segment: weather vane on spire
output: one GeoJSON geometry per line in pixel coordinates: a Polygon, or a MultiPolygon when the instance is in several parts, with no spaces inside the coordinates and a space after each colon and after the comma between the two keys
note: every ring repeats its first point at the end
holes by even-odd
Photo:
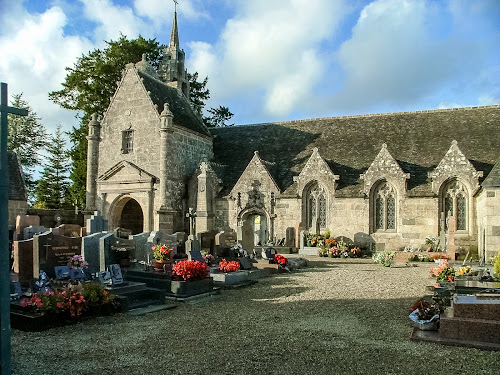
{"type": "Polygon", "coordinates": [[[174,4],[174,10],[176,13],[176,6],[178,5],[178,1],[174,0],[173,0],[174,4]]]}

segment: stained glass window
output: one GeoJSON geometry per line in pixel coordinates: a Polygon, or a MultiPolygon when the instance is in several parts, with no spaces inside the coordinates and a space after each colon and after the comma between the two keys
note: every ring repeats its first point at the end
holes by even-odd
{"type": "Polygon", "coordinates": [[[393,195],[389,195],[386,200],[387,206],[387,211],[386,209],[387,215],[387,229],[395,229],[395,200],[393,195]]]}
{"type": "Polygon", "coordinates": [[[317,217],[316,216],[316,201],[312,194],[309,197],[309,203],[308,222],[308,226],[312,228],[313,218],[317,217]]]}
{"type": "Polygon", "coordinates": [[[306,196],[307,208],[306,210],[308,227],[315,230],[318,228],[312,228],[315,221],[314,219],[317,219],[316,224],[321,228],[326,228],[327,224],[327,202],[325,190],[321,188],[316,181],[310,188],[306,196]]]}
{"type": "Polygon", "coordinates": [[[318,208],[319,214],[318,219],[320,227],[325,228],[326,226],[326,200],[323,195],[324,194],[321,194],[318,199],[318,203],[319,209],[318,208]]]}
{"type": "Polygon", "coordinates": [[[457,211],[456,209],[457,215],[457,230],[466,230],[466,198],[461,194],[457,196],[457,211]]]}
{"type": "Polygon", "coordinates": [[[449,218],[450,216],[454,215],[456,219],[456,230],[467,230],[467,197],[468,195],[464,185],[457,180],[453,179],[443,189],[443,193],[442,209],[445,215],[445,229],[448,230],[449,218]]]}
{"type": "Polygon", "coordinates": [[[375,207],[375,212],[376,216],[375,221],[376,225],[376,229],[384,229],[384,204],[383,199],[380,195],[376,198],[375,207]]]}

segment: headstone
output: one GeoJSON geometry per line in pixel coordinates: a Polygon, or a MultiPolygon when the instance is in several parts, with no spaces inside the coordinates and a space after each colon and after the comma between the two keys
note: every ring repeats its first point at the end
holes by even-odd
{"type": "Polygon", "coordinates": [[[236,232],[229,232],[223,231],[218,233],[215,237],[215,245],[218,246],[225,247],[229,247],[237,243],[237,236],[236,232]]]}
{"type": "Polygon", "coordinates": [[[14,261],[13,265],[14,273],[17,274],[19,282],[24,285],[30,282],[34,277],[33,270],[33,239],[29,239],[31,240],[14,241],[13,247],[14,261]]]}
{"type": "Polygon", "coordinates": [[[51,229],[52,233],[63,236],[72,237],[81,237],[81,235],[82,227],[78,225],[74,224],[64,224],[60,225],[55,228],[51,229]]]}
{"type": "Polygon", "coordinates": [[[302,230],[301,232],[300,230],[300,249],[304,249],[305,245],[305,237],[306,231],[302,230]]]}
{"type": "Polygon", "coordinates": [[[286,230],[284,247],[285,246],[288,247],[295,247],[295,228],[291,227],[288,227],[286,230]]]}
{"type": "Polygon", "coordinates": [[[50,232],[47,232],[33,237],[33,274],[37,275],[40,269],[46,270],[48,276],[55,279],[54,267],[66,265],[72,256],[81,254],[81,249],[82,239],[56,235],[50,232]]]}
{"type": "Polygon", "coordinates": [[[245,220],[243,223],[241,231],[242,231],[242,237],[241,244],[244,249],[248,251],[252,251],[255,245],[255,239],[254,234],[255,236],[254,230],[252,226],[252,222],[249,220],[245,220]]]}
{"type": "Polygon", "coordinates": [[[253,263],[246,257],[242,257],[238,258],[238,260],[240,263],[240,268],[243,270],[249,270],[253,268],[253,263]]]}
{"type": "MultiPolygon", "coordinates": [[[[148,237],[150,236],[150,232],[144,232],[139,234],[129,236],[129,240],[130,239],[134,240],[135,244],[135,250],[133,258],[140,262],[148,262],[148,253],[151,254],[151,248],[152,246],[147,243],[148,237]]],[[[149,257],[151,259],[151,255],[149,257]]]]}
{"type": "Polygon", "coordinates": [[[173,234],[176,236],[176,241],[177,245],[176,252],[185,254],[186,253],[185,244],[188,238],[187,234],[184,232],[177,232],[173,234]]]}
{"type": "Polygon", "coordinates": [[[16,231],[17,239],[20,240],[24,240],[23,233],[24,235],[24,228],[30,226],[40,226],[40,217],[36,215],[18,215],[16,218],[16,231]]]}
{"type": "Polygon", "coordinates": [[[111,264],[108,268],[111,278],[113,286],[114,285],[122,284],[123,282],[123,277],[122,275],[120,266],[117,264],[111,264]]]}
{"type": "Polygon", "coordinates": [[[68,266],[56,266],[54,269],[56,279],[59,280],[68,279],[70,276],[70,267],[68,266]]]}
{"type": "Polygon", "coordinates": [[[208,232],[204,232],[198,233],[198,238],[200,242],[201,249],[207,251],[209,252],[207,253],[213,254],[215,250],[215,237],[217,233],[216,231],[206,231],[208,232]]]}
{"type": "Polygon", "coordinates": [[[21,286],[19,282],[15,282],[11,281],[10,284],[10,300],[16,300],[20,298],[22,294],[21,286]]]}
{"type": "Polygon", "coordinates": [[[105,259],[104,252],[100,252],[100,239],[104,236],[108,234],[107,232],[99,232],[82,238],[82,255],[84,259],[89,265],[91,272],[104,271],[106,267],[105,264],[105,259]]]}
{"type": "Polygon", "coordinates": [[[103,218],[103,217],[99,215],[98,211],[95,211],[91,218],[87,220],[86,226],[88,235],[89,234],[91,234],[99,232],[107,231],[108,229],[108,221],[103,218]]]}
{"type": "Polygon", "coordinates": [[[127,239],[132,235],[132,230],[118,227],[113,230],[114,235],[118,238],[127,239]]]}
{"type": "Polygon", "coordinates": [[[189,238],[185,243],[185,248],[186,254],[188,254],[194,251],[200,252],[201,248],[200,243],[198,240],[189,238]]]}
{"type": "Polygon", "coordinates": [[[304,228],[303,229],[302,223],[298,222],[296,222],[295,227],[295,237],[296,235],[295,242],[296,246],[299,246],[303,248],[301,245],[302,232],[304,228]]]}
{"type": "Polygon", "coordinates": [[[188,259],[190,260],[203,261],[203,262],[205,261],[200,251],[198,250],[193,250],[188,252],[188,259]]]}
{"type": "Polygon", "coordinates": [[[456,220],[455,216],[451,215],[453,216],[449,216],[448,221],[448,238],[447,255],[450,259],[450,260],[454,261],[456,252],[455,242],[456,220]]]}
{"type": "Polygon", "coordinates": [[[80,268],[73,268],[71,269],[70,270],[69,275],[72,281],[80,281],[84,280],[84,274],[82,269],[80,268]]]}
{"type": "Polygon", "coordinates": [[[27,226],[29,227],[25,227],[23,231],[23,239],[26,240],[33,238],[34,235],[40,234],[46,232],[50,230],[51,229],[43,226],[27,226]]]}

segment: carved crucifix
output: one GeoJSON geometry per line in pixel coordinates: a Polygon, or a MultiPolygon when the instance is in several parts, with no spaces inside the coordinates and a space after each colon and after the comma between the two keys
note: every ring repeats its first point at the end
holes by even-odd
{"type": "Polygon", "coordinates": [[[187,214],[186,212],[186,217],[189,218],[190,224],[190,235],[193,236],[195,235],[195,222],[196,214],[193,208],[189,208],[189,210],[187,214]]]}

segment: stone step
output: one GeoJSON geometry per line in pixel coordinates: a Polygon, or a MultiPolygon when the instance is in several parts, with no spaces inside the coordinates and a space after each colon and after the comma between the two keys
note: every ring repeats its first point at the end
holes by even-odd
{"type": "Polygon", "coordinates": [[[500,344],[500,321],[468,318],[464,318],[441,316],[440,321],[440,330],[439,328],[440,337],[444,339],[450,339],[463,340],[477,342],[486,342],[500,344]]]}

